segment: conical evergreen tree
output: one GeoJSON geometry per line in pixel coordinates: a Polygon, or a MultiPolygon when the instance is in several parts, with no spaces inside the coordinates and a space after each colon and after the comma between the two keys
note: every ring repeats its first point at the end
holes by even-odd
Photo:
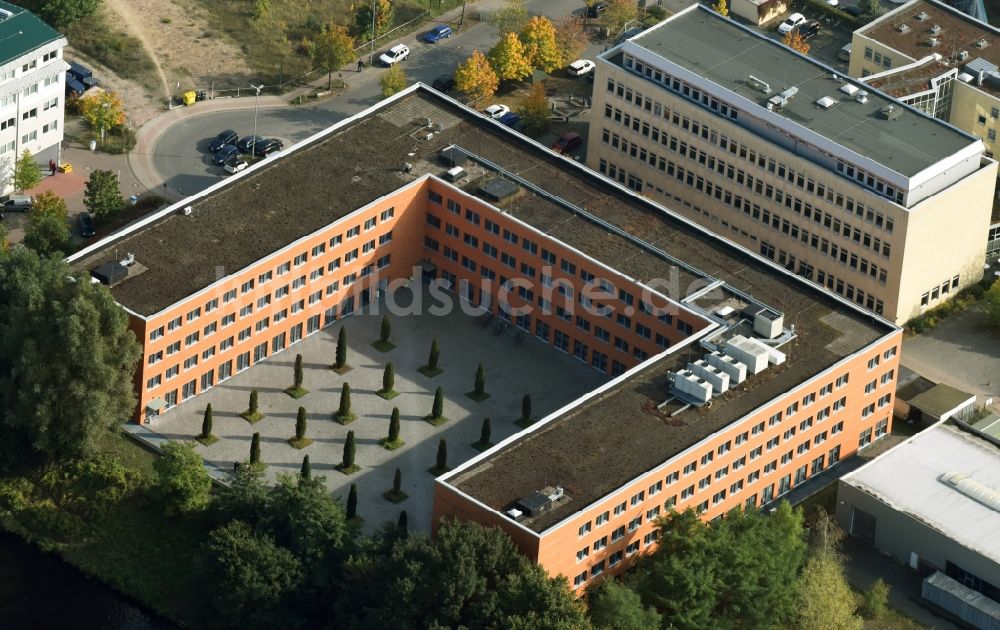
{"type": "Polygon", "coordinates": [[[441,387],[437,387],[435,393],[432,406],[431,417],[435,419],[443,417],[443,391],[441,387]]]}
{"type": "Polygon", "coordinates": [[[380,332],[380,341],[385,343],[389,342],[391,331],[391,326],[390,321],[388,315],[384,315],[381,321],[380,332]]]}
{"type": "Polygon", "coordinates": [[[354,466],[355,460],[355,436],[354,431],[349,431],[347,435],[343,451],[342,468],[349,469],[354,466]]]}
{"type": "Polygon", "coordinates": [[[346,517],[348,521],[357,517],[357,513],[358,493],[356,484],[352,483],[349,492],[346,505],[346,517]]]}
{"type": "Polygon", "coordinates": [[[250,415],[256,415],[259,409],[258,406],[258,391],[255,389],[250,392],[249,411],[250,415]]]}
{"type": "Polygon", "coordinates": [[[260,436],[260,432],[255,432],[252,437],[250,452],[250,464],[259,464],[261,459],[260,436]]]}
{"type": "Polygon", "coordinates": [[[522,399],[521,414],[522,420],[527,421],[531,419],[532,415],[532,403],[531,398],[529,394],[525,394],[522,399]]]}
{"type": "Polygon", "coordinates": [[[306,413],[305,408],[300,406],[298,409],[295,430],[295,439],[301,441],[305,436],[307,426],[306,413]]]}
{"type": "Polygon", "coordinates": [[[402,475],[400,467],[395,469],[393,484],[393,492],[397,494],[401,492],[401,487],[402,475]]]}
{"type": "Polygon", "coordinates": [[[447,444],[445,438],[441,438],[439,442],[436,458],[436,469],[439,473],[444,472],[447,468],[447,444]]]}
{"type": "Polygon", "coordinates": [[[339,405],[338,416],[344,418],[349,418],[351,414],[351,393],[349,384],[345,382],[342,386],[342,390],[339,405]]]}
{"type": "Polygon", "coordinates": [[[204,413],[203,422],[200,437],[203,438],[207,438],[211,436],[213,427],[212,406],[209,402],[204,413]]]}
{"type": "Polygon", "coordinates": [[[485,417],[482,422],[481,433],[479,443],[482,445],[486,445],[490,443],[491,433],[491,422],[490,417],[485,417]]]}
{"type": "Polygon", "coordinates": [[[484,364],[480,361],[475,375],[474,390],[474,395],[481,398],[485,393],[485,371],[484,364]]]}
{"type": "Polygon", "coordinates": [[[338,334],[334,367],[338,369],[345,367],[347,360],[347,334],[345,328],[342,326],[338,334]]]}
{"type": "Polygon", "coordinates": [[[440,351],[438,342],[436,338],[433,338],[431,346],[427,366],[429,370],[434,370],[438,368],[440,351]]]}
{"type": "Polygon", "coordinates": [[[382,382],[383,384],[382,389],[383,393],[388,393],[392,391],[394,386],[394,366],[392,362],[388,362],[384,370],[382,382]]]}
{"type": "Polygon", "coordinates": [[[391,414],[389,429],[387,439],[387,443],[394,443],[399,439],[400,429],[400,414],[398,408],[394,407],[391,414]]]}
{"type": "Polygon", "coordinates": [[[307,481],[311,480],[311,467],[309,455],[305,455],[303,459],[302,464],[300,470],[300,477],[307,481]]]}
{"type": "Polygon", "coordinates": [[[294,368],[294,376],[293,389],[297,390],[302,388],[303,378],[303,360],[301,354],[297,354],[295,359],[294,368]]]}
{"type": "Polygon", "coordinates": [[[397,523],[397,534],[402,538],[408,538],[408,520],[406,510],[402,510],[399,516],[397,523]]]}

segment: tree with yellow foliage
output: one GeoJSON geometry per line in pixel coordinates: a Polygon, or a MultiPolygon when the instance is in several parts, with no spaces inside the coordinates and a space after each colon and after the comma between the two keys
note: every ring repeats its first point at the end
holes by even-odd
{"type": "Polygon", "coordinates": [[[810,49],[810,45],[797,30],[792,30],[785,34],[783,41],[785,45],[804,55],[808,53],[810,49]]]}
{"type": "Polygon", "coordinates": [[[525,54],[533,67],[543,69],[547,74],[561,66],[562,56],[557,45],[556,30],[553,24],[546,16],[533,16],[528,22],[519,35],[525,49],[525,54]]]}
{"type": "Polygon", "coordinates": [[[556,45],[560,55],[560,66],[565,66],[579,58],[587,47],[589,40],[583,26],[584,18],[572,17],[561,21],[556,28],[556,45]]]}
{"type": "Polygon", "coordinates": [[[506,34],[488,53],[488,58],[492,67],[500,81],[521,80],[530,76],[533,68],[525,52],[524,46],[516,33],[511,32],[506,34]]]}
{"type": "Polygon", "coordinates": [[[727,0],[718,0],[716,4],[711,8],[724,17],[728,17],[729,11],[727,0]]]}
{"type": "Polygon", "coordinates": [[[458,66],[454,74],[455,88],[472,98],[474,103],[478,104],[480,100],[488,99],[496,92],[499,86],[499,80],[496,73],[484,54],[476,49],[472,55],[458,66]]]}
{"type": "Polygon", "coordinates": [[[91,127],[98,130],[103,141],[106,130],[124,124],[126,119],[122,101],[116,93],[105,91],[90,93],[79,100],[82,117],[89,123],[91,127]]]}

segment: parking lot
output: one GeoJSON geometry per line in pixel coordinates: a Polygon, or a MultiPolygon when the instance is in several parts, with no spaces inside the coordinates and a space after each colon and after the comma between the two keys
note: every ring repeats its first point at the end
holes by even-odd
{"type": "MultiPolygon", "coordinates": [[[[234,462],[248,460],[252,433],[260,431],[262,456],[270,480],[280,473],[298,473],[304,455],[309,454],[313,474],[325,476],[328,489],[335,495],[345,499],[351,483],[359,485],[359,513],[368,532],[407,509],[410,528],[430,530],[433,478],[427,469],[434,465],[440,437],[447,439],[448,465],[454,467],[477,454],[470,444],[478,440],[483,417],[491,417],[493,444],[521,430],[514,422],[520,415],[522,395],[531,394],[535,417],[542,417],[603,383],[607,376],[531,337],[515,345],[511,330],[496,335],[493,326],[483,327],[457,307],[445,315],[425,314],[391,317],[393,349],[383,354],[370,345],[377,339],[382,315],[369,312],[348,317],[156,418],[149,428],[172,439],[189,440],[199,434],[206,405],[212,403],[216,444],[196,447],[206,460],[223,469],[231,469],[234,462]],[[355,431],[357,448],[356,462],[362,469],[351,476],[337,471],[348,430],[355,431]],[[342,376],[328,368],[334,359],[337,334],[343,324],[349,339],[348,363],[353,368],[342,376]],[[344,381],[351,385],[352,410],[358,418],[346,427],[332,420],[344,381]],[[400,409],[402,449],[387,451],[378,442],[387,434],[392,407],[400,409]],[[309,446],[299,451],[286,442],[294,433],[298,406],[307,408],[309,446]],[[296,401],[283,391],[292,384],[295,353],[303,354],[305,388],[311,392],[296,401]],[[432,379],[416,371],[427,359],[432,338],[440,340],[442,374],[432,379]],[[377,396],[386,361],[394,362],[397,397],[389,401],[377,396]],[[443,388],[445,424],[434,427],[423,419],[431,411],[434,388],[443,388]],[[257,389],[265,418],[257,424],[249,424],[238,415],[247,409],[250,391],[257,389]],[[478,362],[485,362],[487,401],[475,402],[466,395],[473,387],[478,362]],[[410,497],[398,505],[385,500],[381,494],[391,488],[395,467],[402,469],[402,488],[410,497]]],[[[426,306],[431,298],[422,293],[426,306]]]]}

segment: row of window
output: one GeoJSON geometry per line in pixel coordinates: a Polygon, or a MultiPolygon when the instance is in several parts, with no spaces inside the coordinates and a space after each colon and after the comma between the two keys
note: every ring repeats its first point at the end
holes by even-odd
{"type": "MultiPolygon", "coordinates": [[[[669,110],[665,110],[664,121],[685,132],[709,142],[697,142],[699,146],[717,146],[731,157],[743,160],[778,179],[783,179],[805,192],[840,208],[852,215],[890,233],[894,228],[893,220],[855,200],[798,172],[773,158],[768,158],[751,148],[712,130],[708,126],[689,119],[675,112],[671,115],[669,110]]],[[[680,136],[673,135],[635,115],[631,115],[610,104],[605,104],[604,117],[671,150],[697,161],[720,174],[726,174],[732,180],[738,172],[741,185],[744,174],[754,180],[751,175],[734,165],[723,161],[722,157],[713,155],[695,147],[694,143],[689,146],[680,136]]],[[[805,202],[805,208],[812,208],[811,203],[805,202]]],[[[785,190],[784,196],[792,195],[785,190]]],[[[615,82],[609,80],[609,85],[615,82]]]]}
{"type": "MultiPolygon", "coordinates": [[[[739,112],[731,106],[720,101],[715,97],[703,92],[696,87],[649,66],[629,55],[624,55],[624,67],[646,78],[657,82],[688,100],[731,120],[737,120],[739,112]]],[[[866,188],[899,203],[903,202],[903,193],[887,182],[857,167],[838,160],[837,171],[853,179],[866,188]]],[[[801,146],[810,146],[804,140],[796,138],[797,143],[801,146]]]]}
{"type": "Polygon", "coordinates": [[[931,301],[935,301],[945,296],[953,290],[957,290],[959,286],[960,277],[956,275],[949,280],[942,282],[940,286],[936,286],[929,291],[922,294],[920,301],[920,306],[927,306],[931,301]]]}

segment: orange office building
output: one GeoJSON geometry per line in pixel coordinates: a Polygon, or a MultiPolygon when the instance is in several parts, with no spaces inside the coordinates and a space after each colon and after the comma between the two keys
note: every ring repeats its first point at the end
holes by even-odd
{"type": "Polygon", "coordinates": [[[736,506],[764,506],[889,432],[901,330],[620,185],[419,84],[291,148],[76,254],[70,264],[107,283],[144,348],[136,379],[139,404],[133,419],[141,422],[196,395],[372,302],[399,281],[432,282],[609,376],[606,384],[435,481],[434,518],[456,517],[499,526],[511,536],[521,551],[580,590],[599,574],[619,572],[633,556],[655,546],[655,517],[672,508],[694,507],[710,519],[736,506]]]}

